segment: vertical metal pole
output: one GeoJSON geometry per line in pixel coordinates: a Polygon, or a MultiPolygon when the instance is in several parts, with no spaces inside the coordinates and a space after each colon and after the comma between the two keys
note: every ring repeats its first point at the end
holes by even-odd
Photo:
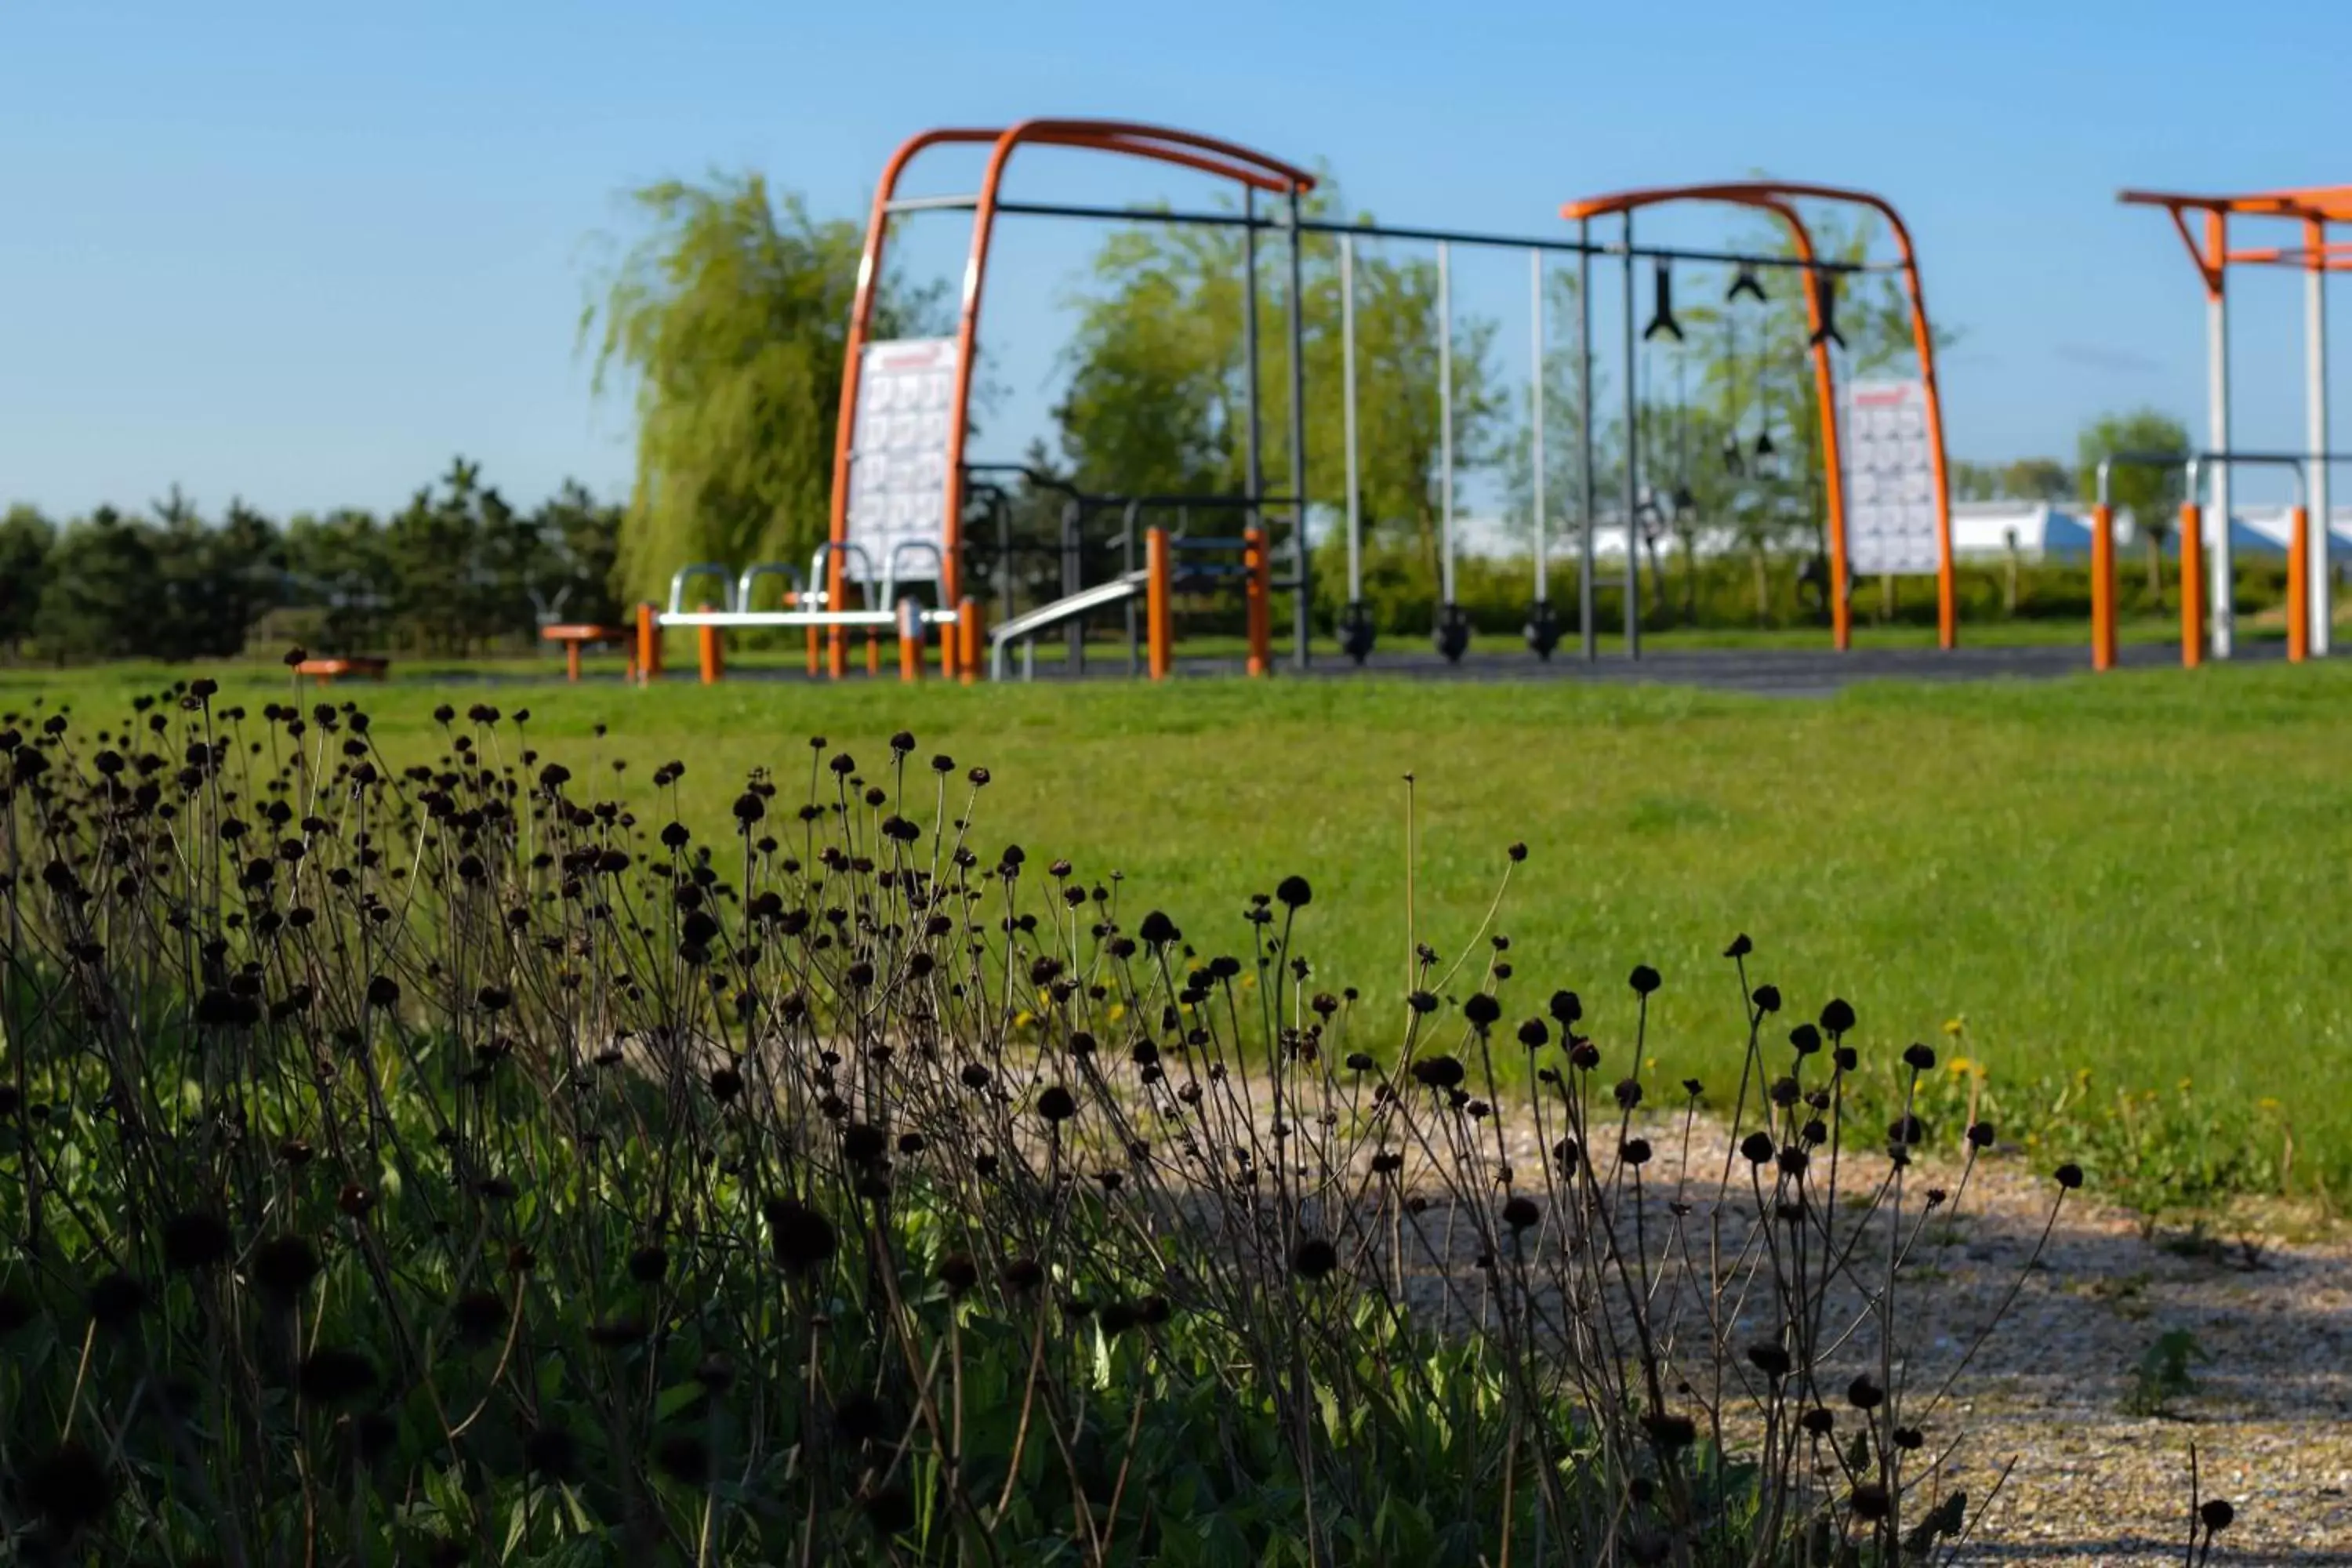
{"type": "Polygon", "coordinates": [[[1532,548],[1534,574],[1533,600],[1538,606],[1548,602],[1548,569],[1546,531],[1546,496],[1544,408],[1545,353],[1542,252],[1530,250],[1531,325],[1530,434],[1532,548]]]}
{"type": "Polygon", "coordinates": [[[1246,382],[1244,392],[1245,423],[1245,495],[1248,504],[1244,516],[1245,525],[1257,523],[1263,493],[1257,312],[1257,252],[1254,187],[1244,187],[1244,345],[1246,382]]]}
{"type": "Polygon", "coordinates": [[[2305,244],[2311,255],[2306,282],[2306,352],[2308,447],[2307,497],[2311,525],[2306,619],[2309,651],[2314,658],[2327,658],[2332,644],[2332,591],[2330,472],[2326,454],[2330,449],[2327,391],[2326,282],[2326,225],[2311,221],[2305,225],[2305,244]]]}
{"type": "Polygon", "coordinates": [[[1353,279],[1354,258],[1353,236],[1339,236],[1343,384],[1343,435],[1345,453],[1348,601],[1351,605],[1361,601],[1361,524],[1360,498],[1353,279]]]}
{"type": "MultiPolygon", "coordinates": [[[[2208,322],[2209,384],[2209,443],[2215,454],[2226,454],[2231,449],[2226,287],[2226,216],[2212,211],[2207,218],[2207,239],[2213,280],[2209,287],[2208,322]]],[[[2231,658],[2233,642],[2231,531],[2231,464],[2222,457],[2212,463],[2210,513],[2211,519],[2210,569],[2207,574],[2210,653],[2217,659],[2231,658]]]]}
{"type": "Polygon", "coordinates": [[[1639,478],[1638,396],[1636,383],[1637,342],[1635,321],[1633,233],[1633,214],[1629,209],[1623,216],[1623,287],[1622,317],[1624,390],[1624,444],[1623,514],[1626,554],[1624,572],[1624,637],[1628,658],[1640,658],[1640,601],[1638,533],[1639,478]]]}
{"type": "Polygon", "coordinates": [[[1451,340],[1449,246],[1441,240],[1436,247],[1441,421],[1440,488],[1441,514],[1440,614],[1455,604],[1454,521],[1454,419],[1451,340]]]}
{"type": "Polygon", "coordinates": [[[1293,512],[1293,543],[1296,571],[1294,584],[1294,665],[1300,672],[1309,668],[1309,603],[1310,574],[1304,399],[1303,321],[1305,310],[1300,195],[1295,186],[1289,195],[1289,316],[1287,338],[1287,364],[1289,385],[1289,467],[1293,512]]]}
{"type": "Polygon", "coordinates": [[[1589,662],[1598,658],[1597,638],[1594,530],[1597,503],[1596,446],[1592,342],[1592,258],[1590,218],[1579,220],[1579,289],[1580,323],[1578,341],[1580,388],[1580,469],[1581,529],[1579,605],[1579,623],[1582,657],[1589,662]]]}

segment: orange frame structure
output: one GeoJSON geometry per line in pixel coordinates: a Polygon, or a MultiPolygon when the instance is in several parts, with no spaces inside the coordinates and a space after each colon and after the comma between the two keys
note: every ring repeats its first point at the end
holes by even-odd
{"type": "MultiPolygon", "coordinates": [[[[961,521],[965,491],[963,467],[970,397],[984,281],[1005,173],[1014,150],[1025,145],[1087,149],[1176,165],[1234,181],[1249,190],[1296,197],[1314,189],[1317,180],[1303,169],[1232,142],[1199,134],[1123,121],[1045,118],[1025,120],[1001,129],[950,128],[922,132],[901,143],[886,165],[873,202],[855,291],[837,426],[829,532],[836,545],[846,542],[849,479],[862,367],[890,218],[898,210],[898,188],[908,164],[920,153],[940,145],[986,144],[990,150],[981,188],[973,204],[972,238],[961,284],[941,536],[940,592],[945,605],[961,605],[961,521]]],[[[845,591],[844,550],[829,552],[825,603],[837,608],[845,591]]],[[[830,634],[829,669],[836,677],[845,673],[845,641],[838,627],[830,634]]],[[[956,638],[942,639],[943,664],[952,651],[966,658],[956,638]]]]}
{"type": "MultiPolygon", "coordinates": [[[[1861,190],[1800,183],[1749,181],[1631,190],[1566,203],[1560,216],[1574,222],[1619,214],[1630,224],[1633,212],[1651,206],[1683,202],[1713,202],[1770,213],[1785,225],[1811,280],[1829,269],[1817,268],[1812,237],[1794,204],[1799,201],[1822,201],[1869,207],[1886,221],[1897,246],[1911,315],[1915,347],[1924,390],[1937,527],[1938,643],[1946,650],[1958,646],[1957,603],[1951,536],[1949,491],[1943,422],[1932,335],[1913,240],[1896,208],[1883,197],[1861,190]]],[[[1851,607],[1848,598],[1845,503],[1834,370],[1827,342],[1817,339],[1811,346],[1822,433],[1822,454],[1829,540],[1833,644],[1842,652],[1851,647],[1851,607]]],[[[1822,325],[1820,290],[1807,289],[1808,322],[1817,334],[1822,325]]]]}
{"type": "MultiPolygon", "coordinates": [[[[2225,195],[2202,195],[2136,189],[2118,192],[2119,203],[2165,209],[2204,284],[2208,333],[2208,445],[2219,455],[2231,451],[2227,272],[2233,266],[2278,266],[2303,270],[2306,276],[2306,489],[2291,529],[2289,551],[2289,644],[2291,657],[2326,655],[2332,637],[2332,592],[2328,556],[2331,517],[2326,371],[2326,279],[2330,272],[2352,271],[2352,244],[2330,241],[2331,226],[2352,224],[2352,184],[2225,195]],[[2301,246],[2231,249],[2231,217],[2284,220],[2301,226],[2301,246]]],[[[2217,659],[2230,658],[2234,639],[2229,463],[2212,466],[2212,508],[2220,516],[2209,544],[2213,555],[2206,609],[2210,624],[2200,628],[2217,659]]],[[[2184,583],[2189,576],[2189,541],[2182,541],[2184,583]]]]}

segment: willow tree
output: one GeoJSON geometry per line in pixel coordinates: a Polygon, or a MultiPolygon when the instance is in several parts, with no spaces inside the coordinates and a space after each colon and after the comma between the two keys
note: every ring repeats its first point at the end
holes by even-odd
{"type": "MultiPolygon", "coordinates": [[[[705,184],[668,180],[631,192],[626,201],[641,230],[596,277],[580,327],[583,346],[594,345],[594,389],[602,395],[625,384],[634,392],[637,472],[624,527],[617,574],[631,594],[656,595],[677,566],[691,562],[804,561],[826,532],[835,424],[862,235],[851,222],[813,219],[796,194],[774,196],[761,174],[716,174],[705,184]]],[[[887,278],[876,300],[875,336],[890,337],[922,331],[936,318],[937,293],[917,293],[887,278]]]]}

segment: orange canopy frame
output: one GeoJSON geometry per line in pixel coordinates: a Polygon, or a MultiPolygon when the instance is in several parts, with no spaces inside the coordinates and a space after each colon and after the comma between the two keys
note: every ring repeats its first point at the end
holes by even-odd
{"type": "MultiPolygon", "coordinates": [[[[1817,258],[1811,235],[1794,204],[1799,201],[1831,202],[1869,207],[1886,221],[1896,243],[1906,289],[1925,399],[1937,526],[1938,643],[1946,650],[1958,645],[1957,606],[1945,439],[1932,338],[1915,249],[1907,227],[1891,202],[1865,191],[1802,183],[1748,181],[1639,189],[1565,203],[1560,216],[1574,222],[1678,202],[1715,202],[1770,213],[1787,226],[1801,261],[1812,265],[1817,258]]],[[[1851,608],[1847,595],[1847,551],[1845,503],[1834,374],[1827,342],[1817,337],[1811,347],[1822,425],[1825,507],[1828,526],[1833,644],[1842,652],[1851,647],[1851,608]]],[[[1808,289],[1809,323],[1817,334],[1822,325],[1820,291],[1808,289]]]]}
{"type": "MultiPolygon", "coordinates": [[[[1234,181],[1249,190],[1296,197],[1315,188],[1315,176],[1300,168],[1233,142],[1179,130],[1120,121],[1040,118],[997,129],[951,128],[922,132],[903,142],[887,162],[874,197],[854,298],[838,420],[831,505],[831,537],[837,547],[846,542],[849,471],[863,359],[893,205],[905,168],[920,152],[944,144],[987,144],[990,150],[982,182],[972,205],[973,229],[961,289],[948,450],[940,588],[944,604],[954,606],[961,599],[960,534],[965,489],[963,466],[969,406],[983,286],[1005,172],[1014,151],[1024,144],[1087,149],[1184,167],[1234,181]]],[[[838,607],[845,589],[845,552],[836,547],[828,556],[827,605],[838,607]]],[[[838,627],[831,633],[829,663],[832,675],[845,673],[845,638],[838,627]]]]}

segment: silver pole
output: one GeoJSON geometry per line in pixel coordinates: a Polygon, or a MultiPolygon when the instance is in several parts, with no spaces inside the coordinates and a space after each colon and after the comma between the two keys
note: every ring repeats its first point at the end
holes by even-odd
{"type": "MultiPolygon", "coordinates": [[[[2209,585],[2208,590],[2210,653],[2216,660],[2231,658],[2234,628],[2230,463],[2221,462],[2212,466],[2209,585]]],[[[2209,445],[2218,454],[2231,451],[2231,423],[2226,276],[2209,295],[2208,323],[2209,383],[2209,445]]]]}
{"type": "Polygon", "coordinates": [[[1592,339],[1591,221],[1580,219],[1579,289],[1580,321],[1578,342],[1580,386],[1580,423],[1581,537],[1579,605],[1579,621],[1582,657],[1589,662],[1597,658],[1594,521],[1597,508],[1592,339]]]}
{"type": "Polygon", "coordinates": [[[2307,608],[2308,647],[2313,658],[2325,658],[2330,653],[2332,623],[2330,466],[2326,455],[2330,449],[2327,395],[2325,226],[2312,225],[2308,242],[2315,252],[2306,283],[2308,442],[2311,451],[2306,484],[2311,527],[2307,608]]]}
{"type": "Polygon", "coordinates": [[[1361,526],[1360,497],[1355,331],[1353,291],[1354,243],[1352,236],[1339,236],[1343,379],[1343,422],[1346,475],[1346,514],[1348,576],[1348,600],[1350,605],[1361,602],[1361,526]]]}
{"type": "Polygon", "coordinates": [[[1439,356],[1441,415],[1441,605],[1449,606],[1454,603],[1454,416],[1452,377],[1449,246],[1440,241],[1436,250],[1439,323],[1439,356]]]}
{"type": "Polygon", "coordinates": [[[1633,216],[1630,208],[1623,216],[1623,280],[1624,441],[1623,516],[1626,553],[1624,574],[1624,637],[1628,658],[1640,658],[1640,595],[1637,530],[1639,461],[1636,370],[1637,343],[1635,320],[1633,233],[1633,216]]]}
{"type": "MultiPolygon", "coordinates": [[[[1312,565],[1309,546],[1305,407],[1303,245],[1301,202],[1296,186],[1289,195],[1287,373],[1294,563],[1294,668],[1305,672],[1310,662],[1310,579],[1312,565]]],[[[1270,532],[1265,547],[1271,552],[1270,532]]]]}
{"type": "Polygon", "coordinates": [[[1532,491],[1531,510],[1535,603],[1540,605],[1548,602],[1548,572],[1546,541],[1546,485],[1544,436],[1544,395],[1545,353],[1542,252],[1529,251],[1531,290],[1531,353],[1530,412],[1532,491]]]}

